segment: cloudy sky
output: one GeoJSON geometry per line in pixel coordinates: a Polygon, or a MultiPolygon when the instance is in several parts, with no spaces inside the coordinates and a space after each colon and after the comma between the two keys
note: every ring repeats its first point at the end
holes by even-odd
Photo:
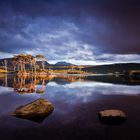
{"type": "Polygon", "coordinates": [[[125,62],[140,62],[140,2],[137,0],[1,0],[0,3],[0,58],[6,57],[10,57],[15,54],[24,53],[35,55],[40,54],[44,54],[50,63],[54,63],[58,61],[64,61],[71,62],[77,64],[95,64],[125,62]]]}

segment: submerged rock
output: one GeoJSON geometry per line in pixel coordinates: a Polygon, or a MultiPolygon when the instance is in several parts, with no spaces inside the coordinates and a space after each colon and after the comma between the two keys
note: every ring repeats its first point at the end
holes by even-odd
{"type": "Polygon", "coordinates": [[[32,102],[22,106],[18,107],[13,113],[14,116],[20,118],[27,119],[38,122],[42,122],[45,118],[51,114],[54,108],[51,102],[48,101],[44,99],[39,98],[41,99],[38,99],[32,102]]]}
{"type": "Polygon", "coordinates": [[[126,113],[120,110],[115,109],[111,109],[109,110],[105,110],[101,111],[98,113],[100,121],[102,122],[100,123],[111,125],[118,125],[124,122],[124,120],[125,122],[127,118],[126,113]]]}

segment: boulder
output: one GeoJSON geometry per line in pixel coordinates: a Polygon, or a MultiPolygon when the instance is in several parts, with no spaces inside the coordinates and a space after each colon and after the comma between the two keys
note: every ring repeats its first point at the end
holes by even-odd
{"type": "Polygon", "coordinates": [[[124,120],[125,122],[127,118],[126,113],[120,110],[116,109],[112,109],[108,110],[105,110],[101,111],[98,113],[100,121],[102,122],[100,123],[111,125],[118,125],[124,122],[124,120]]]}
{"type": "Polygon", "coordinates": [[[27,119],[38,122],[41,122],[48,116],[52,113],[54,108],[51,102],[48,101],[44,99],[39,98],[41,99],[38,99],[32,102],[25,105],[19,107],[13,112],[13,116],[20,118],[27,119]]]}

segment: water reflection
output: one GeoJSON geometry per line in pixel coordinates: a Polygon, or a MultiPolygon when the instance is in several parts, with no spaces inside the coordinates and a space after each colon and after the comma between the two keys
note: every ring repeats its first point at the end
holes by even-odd
{"type": "Polygon", "coordinates": [[[114,90],[114,94],[117,92],[129,94],[133,93],[134,94],[138,93],[140,83],[138,78],[136,81],[135,81],[129,77],[130,78],[122,77],[123,76],[118,77],[106,75],[96,76],[75,76],[65,75],[53,76],[45,77],[47,76],[38,77],[34,76],[34,77],[27,76],[21,77],[11,75],[11,76],[4,75],[3,77],[0,77],[0,86],[7,87],[12,87],[14,92],[16,92],[20,94],[25,94],[25,93],[29,94],[31,93],[42,94],[46,92],[47,86],[52,87],[56,87],[61,89],[64,88],[68,89],[69,88],[75,88],[76,90],[81,87],[83,88],[85,87],[87,91],[86,93],[88,93],[88,92],[91,87],[93,92],[93,88],[96,93],[98,92],[102,92],[102,94],[109,94],[109,90],[111,94],[114,90]]]}
{"type": "Polygon", "coordinates": [[[45,78],[28,77],[14,77],[14,80],[13,85],[14,91],[15,91],[21,94],[26,93],[35,93],[33,92],[40,93],[44,93],[46,89],[46,86],[47,82],[45,78]]]}
{"type": "Polygon", "coordinates": [[[27,79],[24,77],[22,77],[18,78],[14,77],[14,81],[13,85],[14,91],[15,91],[22,94],[25,93],[31,93],[35,92],[35,84],[32,78],[31,79],[27,79]]]}
{"type": "MultiPolygon", "coordinates": [[[[32,138],[40,138],[37,134],[43,135],[46,139],[62,139],[63,136],[65,140],[69,135],[71,139],[77,139],[77,133],[79,134],[78,136],[82,138],[87,138],[87,135],[91,137],[93,140],[100,139],[105,139],[104,134],[106,128],[99,122],[98,117],[98,112],[103,109],[113,108],[122,109],[128,114],[129,120],[123,124],[112,129],[110,134],[112,139],[116,139],[116,132],[118,132],[117,139],[120,139],[120,135],[124,140],[130,133],[134,136],[140,133],[132,130],[140,130],[139,126],[136,122],[140,122],[139,114],[140,104],[139,106],[140,98],[140,84],[124,77],[106,76],[108,75],[92,76],[88,77],[70,76],[63,75],[59,76],[45,77],[17,77],[12,75],[10,76],[1,76],[0,81],[0,100],[1,104],[0,109],[0,121],[1,125],[0,128],[10,128],[14,131],[21,129],[21,134],[23,134],[23,128],[26,128],[24,132],[24,136],[29,136],[28,132],[32,132],[32,138]],[[31,102],[39,98],[48,99],[54,106],[54,110],[52,114],[47,118],[38,126],[33,122],[27,120],[16,118],[11,116],[9,112],[13,112],[17,107],[31,102]],[[54,138],[51,137],[54,136],[54,138]]],[[[7,130],[4,132],[7,133],[7,130]]]]}

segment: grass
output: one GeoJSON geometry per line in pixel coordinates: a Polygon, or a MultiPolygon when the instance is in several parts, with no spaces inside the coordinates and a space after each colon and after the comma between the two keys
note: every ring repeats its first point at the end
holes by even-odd
{"type": "Polygon", "coordinates": [[[0,68],[0,73],[6,73],[8,71],[1,69],[0,68]]]}

